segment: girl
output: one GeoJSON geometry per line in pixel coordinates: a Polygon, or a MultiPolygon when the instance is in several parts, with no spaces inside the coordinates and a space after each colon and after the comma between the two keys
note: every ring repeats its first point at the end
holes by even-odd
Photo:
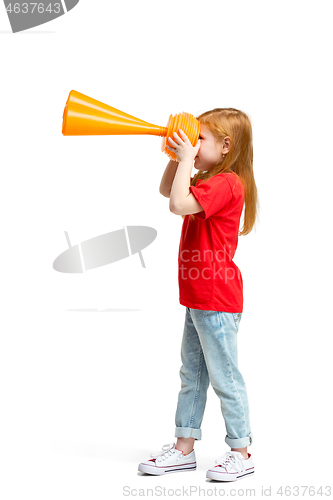
{"type": "Polygon", "coordinates": [[[232,260],[236,250],[239,235],[246,235],[251,231],[255,223],[257,208],[257,191],[253,173],[252,125],[246,114],[233,108],[209,110],[199,116],[200,134],[198,143],[194,148],[182,130],[169,139],[168,149],[175,152],[178,162],[170,161],[163,175],[160,187],[161,194],[170,198],[170,211],[184,218],[179,251],[179,281],[180,303],[186,307],[186,313],[181,352],[182,365],[180,370],[181,384],[175,418],[177,443],[163,446],[162,451],[152,455],[152,459],[139,465],[139,470],[149,474],[162,474],[196,469],[196,460],[193,448],[195,440],[201,439],[201,427],[206,401],[207,390],[210,382],[219,399],[227,433],[225,440],[231,450],[215,461],[217,465],[207,472],[207,478],[223,481],[235,480],[254,472],[251,455],[247,453],[247,446],[252,443],[246,387],[237,365],[237,336],[243,308],[243,287],[241,273],[232,260]],[[239,225],[244,203],[245,207],[243,228],[239,234],[239,225]],[[198,172],[191,178],[193,163],[198,172]]]}

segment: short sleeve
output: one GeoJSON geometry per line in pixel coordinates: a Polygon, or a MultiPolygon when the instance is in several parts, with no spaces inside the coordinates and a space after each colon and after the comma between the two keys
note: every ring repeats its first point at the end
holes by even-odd
{"type": "Polygon", "coordinates": [[[205,220],[223,209],[232,199],[232,193],[230,185],[226,178],[220,175],[217,175],[205,181],[200,183],[195,186],[190,186],[190,191],[203,208],[203,211],[193,214],[196,217],[200,219],[205,220]]]}

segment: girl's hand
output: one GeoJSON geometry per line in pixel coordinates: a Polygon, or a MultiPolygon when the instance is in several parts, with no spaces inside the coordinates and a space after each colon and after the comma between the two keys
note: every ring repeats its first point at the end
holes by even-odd
{"type": "Polygon", "coordinates": [[[193,161],[197,154],[200,147],[200,139],[194,148],[185,133],[179,128],[179,136],[175,131],[173,134],[174,139],[168,138],[168,142],[173,146],[171,147],[167,144],[167,149],[175,153],[179,162],[186,160],[193,161]]]}

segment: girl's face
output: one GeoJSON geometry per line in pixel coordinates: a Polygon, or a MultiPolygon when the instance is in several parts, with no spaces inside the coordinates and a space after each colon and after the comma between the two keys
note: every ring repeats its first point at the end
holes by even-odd
{"type": "Polygon", "coordinates": [[[223,152],[226,148],[221,143],[217,142],[214,136],[205,124],[200,124],[200,133],[199,138],[201,141],[200,147],[196,157],[195,158],[194,167],[198,170],[205,171],[222,162],[223,158],[223,152]]]}

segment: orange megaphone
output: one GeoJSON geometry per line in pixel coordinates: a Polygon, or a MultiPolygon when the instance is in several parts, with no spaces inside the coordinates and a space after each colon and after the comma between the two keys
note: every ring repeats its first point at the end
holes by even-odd
{"type": "Polygon", "coordinates": [[[175,153],[167,150],[166,147],[168,139],[173,133],[181,128],[185,133],[194,147],[199,139],[200,126],[198,121],[192,114],[184,113],[170,116],[166,127],[157,126],[144,121],[82,94],[76,91],[72,90],[69,95],[63,114],[63,122],[62,131],[63,135],[114,135],[149,134],[163,137],[162,146],[162,151],[166,153],[171,159],[177,160],[175,153]]]}

